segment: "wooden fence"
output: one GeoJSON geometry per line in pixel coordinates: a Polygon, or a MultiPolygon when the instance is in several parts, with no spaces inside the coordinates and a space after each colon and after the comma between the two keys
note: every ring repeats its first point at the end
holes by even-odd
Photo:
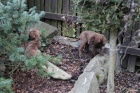
{"type": "MultiPolygon", "coordinates": [[[[134,31],[130,30],[128,30],[126,34],[125,32],[123,35],[123,41],[119,49],[119,51],[122,56],[121,60],[122,64],[123,69],[124,68],[127,68],[129,71],[134,72],[136,70],[135,67],[138,62],[138,64],[140,64],[140,60],[138,60],[138,59],[140,55],[140,38],[139,33],[140,35],[140,29],[139,31],[140,27],[140,22],[137,22],[134,27],[134,31]]],[[[138,65],[136,66],[140,66],[140,65],[138,65]]]]}
{"type": "Polygon", "coordinates": [[[62,21],[66,21],[61,17],[65,16],[68,17],[66,18],[70,20],[68,21],[76,21],[77,17],[75,15],[77,14],[74,14],[74,7],[73,0],[27,0],[28,8],[30,8],[34,6],[36,6],[38,11],[45,11],[46,13],[43,20],[44,21],[49,24],[54,26],[60,29],[61,31],[63,28],[64,22],[62,21]]]}
{"type": "MultiPolygon", "coordinates": [[[[75,13],[74,12],[74,5],[72,1],[74,0],[27,0],[28,7],[31,8],[31,7],[36,6],[38,11],[45,11],[46,13],[44,17],[43,16],[43,21],[45,21],[45,22],[50,24],[58,28],[62,31],[64,26],[64,22],[65,20],[61,17],[66,16],[68,17],[66,18],[71,19],[68,21],[76,21],[77,17],[75,13]]],[[[139,45],[134,44],[137,46],[133,47],[129,46],[130,42],[132,42],[134,35],[133,36],[134,32],[135,31],[128,31],[130,32],[126,34],[126,33],[123,34],[122,41],[123,41],[121,46],[119,48],[118,53],[119,51],[119,56],[121,56],[122,67],[126,68],[130,71],[135,71],[135,65],[137,60],[137,56],[140,56],[140,52],[139,45]],[[125,56],[125,57],[122,56],[126,55],[125,56]]],[[[140,24],[138,23],[135,28],[135,30],[136,30],[140,29],[140,24]]],[[[106,37],[109,37],[109,33],[108,34],[107,32],[106,37]]],[[[133,45],[132,43],[131,45],[133,45]]]]}

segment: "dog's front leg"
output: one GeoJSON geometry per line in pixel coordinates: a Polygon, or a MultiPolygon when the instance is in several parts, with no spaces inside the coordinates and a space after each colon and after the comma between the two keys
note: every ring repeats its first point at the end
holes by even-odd
{"type": "Polygon", "coordinates": [[[102,48],[104,47],[100,48],[99,53],[99,55],[104,56],[104,48],[102,48]]]}

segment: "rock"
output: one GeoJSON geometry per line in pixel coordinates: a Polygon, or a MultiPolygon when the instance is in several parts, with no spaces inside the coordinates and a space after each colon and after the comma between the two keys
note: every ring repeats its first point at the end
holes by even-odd
{"type": "Polygon", "coordinates": [[[64,71],[53,64],[49,62],[47,62],[47,64],[43,66],[42,66],[47,73],[51,73],[52,74],[51,77],[57,79],[67,80],[71,78],[72,76],[64,71]]]}
{"type": "MultiPolygon", "coordinates": [[[[80,42],[78,42],[80,41],[75,38],[70,38],[62,36],[55,36],[53,39],[58,42],[62,44],[68,45],[74,47],[79,47],[80,42]]],[[[107,42],[106,45],[104,47],[104,53],[109,54],[109,50],[110,46],[107,42]]]]}
{"type": "Polygon", "coordinates": [[[74,86],[74,88],[68,93],[100,93],[99,86],[95,73],[91,72],[84,72],[84,73],[80,75],[74,86]]]}
{"type": "Polygon", "coordinates": [[[99,86],[99,84],[103,83],[106,79],[107,80],[108,64],[108,57],[110,57],[106,54],[103,56],[97,55],[93,58],[90,61],[86,67],[81,75],[80,75],[73,88],[69,93],[100,93],[99,86]]]}
{"type": "Polygon", "coordinates": [[[58,42],[62,44],[69,45],[73,47],[79,47],[79,41],[78,43],[77,39],[70,38],[61,36],[55,36],[53,39],[58,42]]]}
{"type": "Polygon", "coordinates": [[[46,31],[45,34],[45,36],[44,33],[44,32],[43,33],[43,34],[45,37],[50,38],[54,37],[58,32],[58,29],[55,27],[48,24],[44,22],[41,21],[37,24],[31,25],[27,27],[27,34],[29,34],[30,30],[30,28],[34,28],[40,31],[42,31],[46,31]]]}
{"type": "Polygon", "coordinates": [[[108,66],[108,57],[110,56],[106,55],[103,56],[97,55],[95,57],[91,59],[89,63],[84,70],[84,72],[94,72],[99,82],[99,84],[103,83],[106,79],[107,80],[108,66]]]}

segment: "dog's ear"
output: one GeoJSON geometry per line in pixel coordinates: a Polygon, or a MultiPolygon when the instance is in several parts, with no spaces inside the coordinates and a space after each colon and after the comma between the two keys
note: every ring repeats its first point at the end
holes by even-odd
{"type": "Polygon", "coordinates": [[[36,35],[35,37],[34,31],[31,31],[29,34],[29,39],[35,39],[36,35]]]}

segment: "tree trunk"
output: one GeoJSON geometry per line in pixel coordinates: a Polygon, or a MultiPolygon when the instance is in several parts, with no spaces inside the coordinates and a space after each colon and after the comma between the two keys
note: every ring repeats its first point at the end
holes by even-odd
{"type": "Polygon", "coordinates": [[[117,35],[117,31],[111,31],[110,34],[110,41],[109,39],[110,43],[110,47],[109,58],[109,67],[108,76],[107,89],[107,93],[114,93],[114,85],[115,87],[114,82],[114,76],[115,64],[117,51],[116,50],[116,43],[117,35]]]}

